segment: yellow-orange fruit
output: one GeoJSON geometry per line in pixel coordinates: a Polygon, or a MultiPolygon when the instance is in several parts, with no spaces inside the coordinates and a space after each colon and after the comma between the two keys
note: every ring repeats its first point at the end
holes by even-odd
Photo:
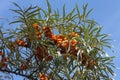
{"type": "Polygon", "coordinates": [[[75,37],[79,37],[79,35],[75,32],[71,32],[70,35],[72,38],[75,37]]]}
{"type": "Polygon", "coordinates": [[[36,35],[40,35],[41,34],[39,30],[38,32],[37,30],[36,35]]]}
{"type": "Polygon", "coordinates": [[[38,38],[41,38],[41,34],[40,31],[37,31],[36,34],[38,38]]]}
{"type": "Polygon", "coordinates": [[[71,40],[70,43],[72,46],[77,46],[75,45],[79,42],[76,40],[71,40]]]}
{"type": "Polygon", "coordinates": [[[51,39],[56,42],[57,38],[56,35],[52,34],[51,39]]]}
{"type": "Polygon", "coordinates": [[[41,35],[37,35],[37,38],[41,38],[41,35]]]}
{"type": "Polygon", "coordinates": [[[22,46],[26,46],[26,45],[25,41],[21,40],[17,40],[15,41],[17,45],[22,46]]]}
{"type": "Polygon", "coordinates": [[[39,25],[36,23],[35,22],[32,26],[37,30],[39,30],[39,25]]]}
{"type": "Polygon", "coordinates": [[[42,29],[44,32],[45,37],[52,38],[53,33],[52,32],[50,27],[43,27],[42,29]]]}
{"type": "Polygon", "coordinates": [[[47,76],[44,74],[43,73],[39,73],[39,76],[40,80],[48,80],[49,79],[48,76],[47,76]]]}
{"type": "Polygon", "coordinates": [[[69,44],[68,40],[66,40],[62,42],[61,46],[65,48],[68,48],[69,44]]]}

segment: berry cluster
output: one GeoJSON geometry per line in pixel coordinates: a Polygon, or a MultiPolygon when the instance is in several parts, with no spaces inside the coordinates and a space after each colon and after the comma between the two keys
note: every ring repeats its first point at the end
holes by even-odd
{"type": "MultiPolygon", "coordinates": [[[[79,48],[78,50],[77,45],[78,43],[77,38],[81,37],[80,36],[77,32],[74,32],[74,31],[67,34],[61,34],[55,35],[53,32],[51,27],[49,26],[45,26],[40,29],[40,26],[36,23],[35,22],[32,26],[35,30],[35,35],[36,35],[38,39],[37,40],[43,37],[47,37],[43,39],[49,39],[53,44],[58,46],[60,53],[61,54],[63,54],[63,59],[65,59],[66,60],[69,55],[71,55],[75,57],[76,59],[77,55],[79,48]],[[69,54],[66,54],[67,53],[69,54]]],[[[36,51],[35,55],[39,61],[44,61],[42,60],[49,61],[53,60],[53,58],[54,56],[49,54],[47,48],[41,45],[39,45],[36,47],[36,51]]],[[[88,67],[92,67],[98,63],[91,58],[86,56],[87,55],[82,54],[81,61],[82,59],[82,64],[87,66],[88,67]]],[[[28,42],[22,39],[18,39],[20,40],[15,40],[15,43],[19,46],[23,47],[27,47],[28,46],[28,42]]],[[[21,70],[25,70],[29,67],[25,64],[22,64],[20,67],[21,70]]],[[[14,48],[15,47],[14,44],[12,44],[10,45],[14,48]]]]}
{"type": "Polygon", "coordinates": [[[39,76],[40,80],[49,80],[49,76],[47,76],[47,75],[43,73],[39,73],[39,76]]]}
{"type": "Polygon", "coordinates": [[[45,47],[44,49],[42,46],[38,46],[36,50],[37,51],[36,56],[39,60],[39,61],[43,61],[44,58],[46,61],[51,61],[53,58],[53,56],[48,54],[45,47]]]}
{"type": "Polygon", "coordinates": [[[23,40],[17,40],[15,41],[18,46],[23,46],[23,47],[27,45],[27,43],[23,40]]]}
{"type": "Polygon", "coordinates": [[[0,51],[0,58],[1,56],[0,65],[1,70],[2,69],[7,67],[7,63],[8,59],[7,57],[3,57],[3,55],[2,57],[3,53],[4,52],[0,51]]]}
{"type": "Polygon", "coordinates": [[[68,34],[60,34],[56,35],[53,33],[52,32],[50,28],[51,27],[43,27],[44,35],[47,37],[57,45],[60,49],[61,54],[66,53],[66,51],[69,47],[70,48],[69,53],[75,55],[76,55],[78,50],[77,51],[76,46],[78,42],[78,41],[74,38],[79,37],[81,36],[79,35],[75,32],[72,32],[68,34]]]}
{"type": "MultiPolygon", "coordinates": [[[[49,26],[46,26],[42,27],[43,36],[47,38],[47,39],[51,39],[49,40],[60,48],[60,52],[61,54],[65,54],[68,48],[70,48],[69,53],[75,56],[77,56],[78,49],[76,49],[76,46],[78,42],[78,41],[74,38],[79,37],[81,36],[77,34],[79,33],[73,32],[72,32],[68,34],[60,34],[56,35],[52,32],[52,28],[49,26]]],[[[39,61],[43,61],[44,58],[46,61],[51,61],[53,58],[53,56],[49,55],[46,48],[42,46],[38,46],[36,49],[37,53],[36,51],[36,55],[39,60],[39,61]]],[[[33,26],[36,30],[37,31],[36,34],[41,37],[42,34],[41,34],[39,26],[37,23],[34,23],[33,26]]]]}
{"type": "Polygon", "coordinates": [[[81,58],[83,59],[81,59],[83,66],[84,64],[87,68],[92,69],[94,66],[95,64],[97,67],[98,62],[94,60],[90,57],[86,55],[83,53],[82,52],[81,58]]]}
{"type": "Polygon", "coordinates": [[[37,23],[35,23],[32,25],[33,27],[36,31],[36,33],[35,33],[38,39],[41,38],[41,34],[39,26],[37,23]]]}

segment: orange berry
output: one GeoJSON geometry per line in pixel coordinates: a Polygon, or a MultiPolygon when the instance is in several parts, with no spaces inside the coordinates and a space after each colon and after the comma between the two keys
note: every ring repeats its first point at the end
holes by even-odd
{"type": "Polygon", "coordinates": [[[59,39],[56,40],[58,41],[63,41],[63,40],[59,38],[59,39]]]}
{"type": "Polygon", "coordinates": [[[48,76],[44,75],[46,74],[40,73],[39,74],[40,80],[48,80],[48,76]]]}
{"type": "Polygon", "coordinates": [[[24,41],[18,41],[20,42],[17,44],[22,45],[24,44],[24,41]]]}
{"type": "Polygon", "coordinates": [[[43,29],[45,37],[52,38],[53,34],[50,27],[45,27],[41,28],[43,29]]]}
{"type": "Polygon", "coordinates": [[[8,61],[8,58],[7,57],[3,57],[1,61],[4,62],[8,61]]]}
{"type": "Polygon", "coordinates": [[[39,38],[41,38],[41,35],[36,36],[39,38]]]}
{"type": "Polygon", "coordinates": [[[21,43],[21,46],[25,46],[26,44],[23,40],[21,43]]]}
{"type": "Polygon", "coordinates": [[[93,61],[93,65],[97,65],[99,63],[97,61],[93,61]]]}
{"type": "Polygon", "coordinates": [[[59,47],[59,45],[66,46],[67,46],[68,42],[66,42],[67,39],[63,36],[62,35],[58,35],[57,37],[56,35],[56,40],[59,47]]]}
{"type": "Polygon", "coordinates": [[[34,23],[33,26],[35,29],[39,30],[39,25],[36,23],[34,23]]]}
{"type": "Polygon", "coordinates": [[[60,39],[65,40],[66,38],[62,35],[61,34],[57,36],[57,39],[60,39]]]}
{"type": "Polygon", "coordinates": [[[53,58],[54,57],[50,55],[46,57],[45,60],[47,61],[51,61],[53,58]]]}
{"type": "Polygon", "coordinates": [[[25,41],[21,40],[16,40],[17,45],[21,46],[25,46],[26,45],[25,41]]]}
{"type": "Polygon", "coordinates": [[[36,34],[38,38],[41,38],[41,34],[40,31],[37,31],[36,34]]]}
{"type": "Polygon", "coordinates": [[[75,32],[71,32],[71,35],[75,35],[77,33],[75,32]]]}
{"type": "Polygon", "coordinates": [[[69,35],[73,38],[74,37],[79,37],[79,35],[75,32],[71,32],[69,35]]]}
{"type": "Polygon", "coordinates": [[[39,30],[38,32],[37,30],[36,35],[40,35],[41,34],[39,30]]]}
{"type": "Polygon", "coordinates": [[[51,31],[51,28],[49,27],[43,27],[42,29],[46,31],[51,31]]]}
{"type": "Polygon", "coordinates": [[[52,38],[51,36],[52,40],[56,41],[57,39],[56,35],[52,34],[52,38]]]}
{"type": "Polygon", "coordinates": [[[3,54],[1,50],[0,52],[0,56],[4,55],[3,54]]]}
{"type": "Polygon", "coordinates": [[[48,31],[43,33],[45,34],[44,35],[47,37],[52,38],[52,32],[48,31]]]}
{"type": "Polygon", "coordinates": [[[36,56],[41,62],[43,59],[44,58],[47,56],[48,56],[48,54],[45,49],[40,46],[41,47],[37,47],[36,51],[37,49],[36,56]]]}
{"type": "Polygon", "coordinates": [[[19,44],[20,40],[16,40],[16,42],[15,40],[16,44],[20,45],[19,44]]]}
{"type": "Polygon", "coordinates": [[[58,41],[57,42],[58,46],[62,44],[62,41],[60,40],[58,41]]]}
{"type": "Polygon", "coordinates": [[[7,66],[7,64],[2,62],[1,61],[0,68],[6,68],[7,66]]]}
{"type": "Polygon", "coordinates": [[[62,46],[66,48],[68,48],[69,44],[68,40],[66,40],[62,42],[62,46]]]}
{"type": "Polygon", "coordinates": [[[44,30],[46,30],[46,27],[41,28],[44,30]]]}
{"type": "Polygon", "coordinates": [[[75,49],[75,47],[70,47],[70,49],[69,53],[74,56],[77,57],[77,55],[78,49],[75,49]]]}
{"type": "Polygon", "coordinates": [[[42,52],[41,47],[37,47],[36,51],[37,49],[37,55],[38,55],[42,56],[42,52]]]}
{"type": "Polygon", "coordinates": [[[70,42],[72,46],[76,46],[76,45],[78,41],[76,40],[71,40],[70,42]]]}

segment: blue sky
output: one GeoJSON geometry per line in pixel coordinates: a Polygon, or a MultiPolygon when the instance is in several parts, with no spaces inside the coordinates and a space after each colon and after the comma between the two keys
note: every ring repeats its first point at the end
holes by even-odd
{"type": "MultiPolygon", "coordinates": [[[[110,34],[112,39],[114,40],[111,42],[113,46],[114,53],[110,52],[112,51],[106,51],[111,55],[117,57],[114,60],[115,66],[118,68],[120,68],[120,61],[119,63],[120,55],[120,35],[119,37],[120,33],[120,26],[119,28],[120,24],[120,0],[49,0],[52,6],[52,7],[56,9],[57,7],[60,11],[62,7],[65,3],[66,4],[66,8],[67,12],[68,12],[74,8],[77,2],[78,6],[79,5],[80,9],[82,5],[86,3],[90,3],[89,4],[88,8],[90,9],[93,8],[93,12],[91,13],[90,18],[94,19],[95,20],[101,25],[103,26],[103,33],[110,34]]],[[[0,24],[2,24],[7,27],[4,28],[9,28],[11,27],[7,24],[10,21],[12,21],[13,17],[15,14],[9,10],[10,8],[13,9],[14,7],[14,5],[10,2],[15,2],[19,4],[24,7],[31,5],[31,4],[34,5],[36,4],[41,6],[42,8],[47,9],[45,0],[23,0],[25,1],[21,0],[0,0],[0,24]]],[[[115,80],[119,80],[120,76],[120,69],[115,69],[116,76],[115,77],[114,76],[115,80]]],[[[14,27],[14,25],[12,25],[10,26],[14,27]]],[[[21,80],[20,78],[16,80],[21,80]]]]}

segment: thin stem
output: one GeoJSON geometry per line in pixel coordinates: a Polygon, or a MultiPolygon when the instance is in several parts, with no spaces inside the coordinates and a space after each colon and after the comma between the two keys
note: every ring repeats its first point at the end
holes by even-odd
{"type": "Polygon", "coordinates": [[[3,72],[11,73],[17,75],[24,77],[28,79],[35,80],[35,78],[29,77],[29,75],[22,74],[18,72],[15,71],[17,70],[13,71],[5,69],[1,69],[0,67],[0,71],[3,72]]]}

